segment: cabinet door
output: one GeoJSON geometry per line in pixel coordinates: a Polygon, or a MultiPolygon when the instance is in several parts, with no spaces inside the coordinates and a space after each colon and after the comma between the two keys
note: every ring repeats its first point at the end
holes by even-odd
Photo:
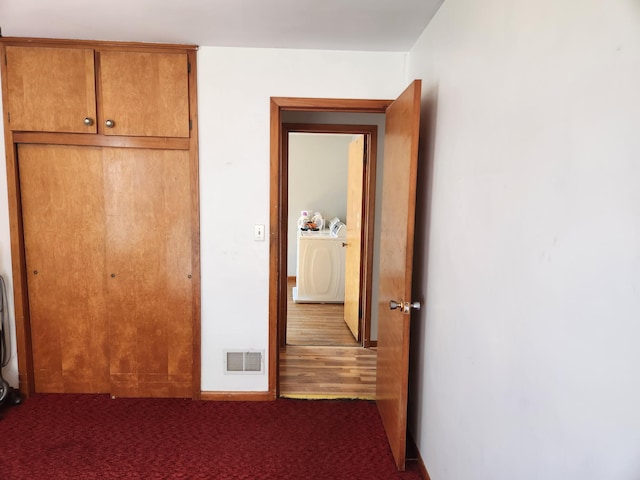
{"type": "Polygon", "coordinates": [[[192,321],[190,173],[189,152],[135,149],[104,149],[107,232],[107,261],[109,274],[108,289],[111,344],[111,393],[116,396],[129,396],[192,397],[192,353],[193,348],[192,321]]]}
{"type": "Polygon", "coordinates": [[[188,67],[187,55],[183,53],[160,53],[109,51],[102,51],[100,56],[101,127],[103,134],[111,135],[189,137],[189,112],[188,67]]]}
{"type": "Polygon", "coordinates": [[[96,110],[94,56],[94,49],[76,48],[53,48],[6,46],[7,91],[9,124],[12,131],[37,131],[83,133],[96,133],[96,110]]]}
{"type": "Polygon", "coordinates": [[[63,146],[19,145],[18,157],[29,297],[29,303],[35,386],[37,392],[68,393],[109,393],[109,351],[106,319],[105,288],[105,219],[103,189],[103,168],[100,149],[94,148],[63,146]]]}

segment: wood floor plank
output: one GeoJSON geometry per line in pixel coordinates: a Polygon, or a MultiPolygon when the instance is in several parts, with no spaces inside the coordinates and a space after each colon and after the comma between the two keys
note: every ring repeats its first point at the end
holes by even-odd
{"type": "Polygon", "coordinates": [[[342,398],[375,399],[376,375],[376,350],[357,347],[294,346],[293,346],[288,346],[280,351],[280,390],[282,396],[292,398],[342,398]]]}
{"type": "Polygon", "coordinates": [[[292,290],[295,285],[295,278],[288,278],[287,324],[287,332],[286,341],[287,345],[298,345],[355,346],[359,345],[357,341],[353,336],[344,321],[344,304],[293,303],[292,290]]]}
{"type": "Polygon", "coordinates": [[[294,304],[292,298],[292,288],[295,284],[295,279],[288,279],[287,347],[280,349],[280,393],[282,397],[315,399],[326,398],[353,398],[374,400],[376,387],[376,349],[363,349],[354,338],[343,319],[343,304],[294,304]]]}

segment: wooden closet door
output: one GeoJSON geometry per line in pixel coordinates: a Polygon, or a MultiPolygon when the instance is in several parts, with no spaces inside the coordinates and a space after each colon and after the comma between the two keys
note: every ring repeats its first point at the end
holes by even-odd
{"type": "Polygon", "coordinates": [[[37,392],[72,393],[105,393],[109,391],[109,352],[105,308],[105,219],[103,189],[103,168],[100,149],[83,147],[32,145],[19,145],[18,155],[28,286],[35,387],[37,392]]]}
{"type": "Polygon", "coordinates": [[[190,180],[189,151],[174,151],[131,149],[104,149],[105,191],[107,223],[107,240],[109,315],[111,346],[111,391],[114,396],[173,397],[191,397],[193,348],[192,321],[190,180]]]}
{"type": "Polygon", "coordinates": [[[8,124],[12,131],[37,131],[83,133],[96,133],[96,111],[94,50],[89,48],[54,48],[6,46],[7,95],[8,103],[6,109],[10,117],[8,124]]]}
{"type": "Polygon", "coordinates": [[[111,127],[101,126],[103,134],[112,135],[190,137],[189,120],[188,61],[185,53],[161,53],[110,51],[100,51],[99,74],[101,103],[101,123],[105,126],[108,119],[114,123],[111,127]]]}

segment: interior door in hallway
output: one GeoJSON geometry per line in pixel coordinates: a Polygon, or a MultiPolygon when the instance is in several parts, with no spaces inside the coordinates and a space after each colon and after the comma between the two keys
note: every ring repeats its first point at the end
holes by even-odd
{"type": "Polygon", "coordinates": [[[364,135],[359,135],[349,144],[348,159],[347,192],[346,241],[345,282],[344,320],[356,340],[360,340],[360,313],[361,297],[360,293],[361,279],[362,226],[364,151],[364,135]]]}
{"type": "Polygon", "coordinates": [[[19,145],[18,150],[19,171],[28,285],[35,388],[37,392],[62,393],[109,393],[108,326],[106,322],[105,281],[105,222],[103,188],[103,166],[100,148],[38,145],[19,145]]]}
{"type": "Polygon", "coordinates": [[[172,397],[190,397],[192,393],[192,366],[193,358],[191,260],[190,168],[188,151],[113,148],[104,150],[107,233],[107,256],[110,336],[111,340],[110,362],[111,392],[114,396],[172,397]]]}
{"type": "Polygon", "coordinates": [[[406,442],[410,320],[415,206],[420,112],[421,80],[416,80],[387,108],[383,175],[378,310],[378,343],[376,401],[398,469],[405,470],[406,442]],[[391,301],[400,304],[400,308],[390,309],[391,301]]]}

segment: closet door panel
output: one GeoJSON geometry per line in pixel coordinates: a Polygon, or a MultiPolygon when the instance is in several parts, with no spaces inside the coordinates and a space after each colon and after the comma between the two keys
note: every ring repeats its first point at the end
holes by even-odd
{"type": "Polygon", "coordinates": [[[105,190],[107,225],[107,254],[110,277],[109,285],[111,338],[111,373],[112,393],[117,396],[141,396],[190,397],[192,390],[192,339],[191,240],[189,155],[187,151],[174,151],[127,149],[105,149],[105,190]]]}
{"type": "Polygon", "coordinates": [[[36,131],[82,133],[96,133],[96,111],[94,50],[85,48],[54,48],[6,46],[7,94],[8,102],[7,111],[11,115],[8,124],[13,131],[36,131]],[[85,123],[85,117],[91,120],[85,123]]]}
{"type": "Polygon", "coordinates": [[[160,53],[109,51],[102,51],[100,55],[100,84],[103,134],[111,135],[189,137],[189,112],[188,67],[187,55],[183,53],[160,53]],[[105,125],[107,121],[114,122],[110,128],[105,125]]]}
{"type": "Polygon", "coordinates": [[[103,184],[103,169],[100,149],[83,147],[32,145],[19,145],[18,157],[29,297],[29,303],[36,391],[60,393],[105,393],[109,391],[109,350],[105,310],[105,226],[103,184]]]}

